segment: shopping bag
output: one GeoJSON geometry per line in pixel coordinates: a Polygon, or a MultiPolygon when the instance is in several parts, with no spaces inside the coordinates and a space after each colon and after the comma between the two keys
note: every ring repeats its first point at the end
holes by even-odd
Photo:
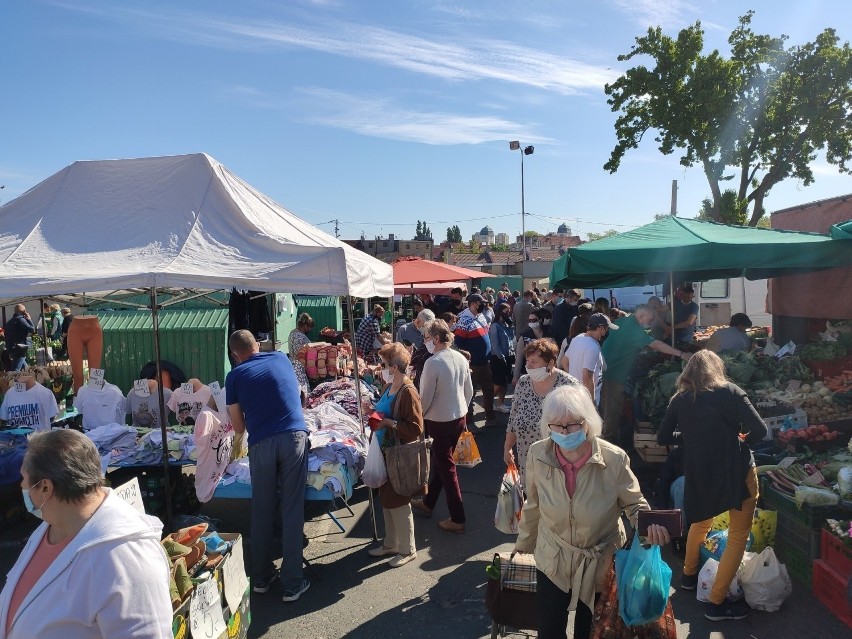
{"type": "Polygon", "coordinates": [[[594,609],[590,639],[677,639],[677,629],[671,602],[667,601],[664,613],[660,618],[648,624],[641,626],[627,627],[619,614],[619,606],[616,580],[612,559],[600,594],[594,609]]]}
{"type": "Polygon", "coordinates": [[[380,446],[379,438],[373,433],[368,451],[364,468],[362,472],[362,479],[365,485],[371,488],[378,488],[385,484],[388,480],[388,476],[385,461],[380,446]]]}
{"type": "Polygon", "coordinates": [[[743,565],[741,578],[742,586],[746,601],[751,608],[771,612],[777,611],[781,606],[783,602],[792,592],[792,586],[788,572],[785,565],[779,562],[772,547],[767,547],[759,553],[752,555],[743,565]]]}
{"type": "MultiPolygon", "coordinates": [[[[696,599],[703,602],[709,601],[709,596],[713,588],[718,570],[719,562],[714,558],[708,558],[699,572],[696,590],[696,599]]],[[[744,596],[739,574],[742,569],[742,563],[740,569],[735,575],[732,581],[726,596],[727,601],[731,602],[740,600],[744,596]]]]}
{"type": "Polygon", "coordinates": [[[466,429],[462,433],[454,450],[453,455],[453,461],[458,466],[473,467],[482,462],[478,447],[472,433],[466,429]]]}
{"type": "Polygon", "coordinates": [[[510,464],[504,475],[498,495],[494,520],[496,528],[500,531],[507,534],[519,534],[518,526],[521,516],[521,511],[523,507],[523,495],[521,490],[518,470],[514,464],[510,464]]]}
{"type": "Polygon", "coordinates": [[[653,545],[648,548],[642,547],[637,532],[629,550],[616,550],[615,561],[619,613],[626,626],[633,626],[649,624],[665,614],[672,573],[671,569],[662,559],[659,545],[653,545]]]}
{"type": "MultiPolygon", "coordinates": [[[[751,532],[753,536],[753,543],[751,550],[757,553],[761,552],[766,546],[774,546],[777,524],[777,512],[758,508],[755,510],[751,532]]],[[[713,531],[717,531],[727,530],[729,526],[729,514],[727,511],[714,518],[711,529],[713,531]]]]}

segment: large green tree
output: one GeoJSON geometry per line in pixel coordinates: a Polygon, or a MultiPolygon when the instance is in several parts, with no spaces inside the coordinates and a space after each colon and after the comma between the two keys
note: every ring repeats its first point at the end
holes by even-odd
{"type": "Polygon", "coordinates": [[[457,224],[447,228],[447,235],[446,233],[447,242],[455,243],[458,242],[462,242],[462,235],[460,229],[457,224]]]}
{"type": "Polygon", "coordinates": [[[629,61],[644,55],[652,58],[653,68],[637,64],[605,88],[612,111],[620,114],[614,123],[618,142],[604,168],[614,174],[628,150],[636,148],[651,130],[662,154],[682,153],[679,161],[684,167],[701,166],[709,184],[711,193],[710,219],[723,222],[723,185],[733,179],[735,202],[745,202],[750,225],[756,225],[764,212],[764,200],[775,185],[787,178],[799,179],[806,186],[814,181],[811,164],[820,152],[842,172],[850,173],[852,152],[852,50],[847,42],[841,45],[834,29],[825,29],[813,42],[787,47],[787,36],[757,35],[751,28],[752,11],[739,18],[739,26],[729,35],[730,58],[715,50],[704,54],[704,32],[699,22],[680,31],[676,38],[665,35],[660,27],[650,28],[619,61],[629,61]]]}

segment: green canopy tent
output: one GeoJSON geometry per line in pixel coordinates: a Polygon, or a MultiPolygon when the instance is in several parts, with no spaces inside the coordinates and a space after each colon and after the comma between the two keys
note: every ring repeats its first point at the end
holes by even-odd
{"type": "Polygon", "coordinates": [[[570,249],[553,264],[550,276],[550,286],[586,288],[636,286],[678,281],[705,281],[711,279],[743,276],[751,280],[802,273],[852,264],[852,221],[833,227],[831,236],[822,234],[726,225],[712,222],[672,217],[666,218],[624,233],[570,249]]]}

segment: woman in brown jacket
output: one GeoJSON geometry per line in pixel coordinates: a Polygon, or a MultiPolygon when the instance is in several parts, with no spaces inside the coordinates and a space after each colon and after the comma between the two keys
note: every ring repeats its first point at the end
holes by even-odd
{"type": "MultiPolygon", "coordinates": [[[[406,374],[410,359],[408,351],[399,343],[391,343],[382,347],[378,353],[383,367],[382,374],[384,380],[388,385],[375,408],[385,415],[374,432],[374,437],[383,431],[385,439],[393,432],[400,443],[411,443],[421,437],[424,429],[422,408],[420,398],[413,384],[406,374]]],[[[402,566],[416,558],[413,521],[410,497],[396,494],[389,481],[379,488],[386,533],[382,546],[368,550],[369,555],[375,557],[394,555],[388,564],[394,568],[402,566]]]]}

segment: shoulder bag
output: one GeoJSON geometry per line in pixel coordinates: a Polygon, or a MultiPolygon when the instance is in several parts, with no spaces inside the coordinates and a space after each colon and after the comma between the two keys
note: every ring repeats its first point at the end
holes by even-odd
{"type": "MultiPolygon", "coordinates": [[[[400,443],[396,431],[391,429],[385,439],[389,445],[384,450],[388,479],[394,491],[399,495],[408,497],[420,494],[425,494],[429,479],[431,438],[425,438],[422,431],[419,440],[409,443],[400,443]]],[[[413,384],[407,383],[400,391],[407,389],[414,391],[413,384]]],[[[394,416],[396,416],[396,402],[399,397],[399,392],[394,400],[394,416]]]]}

